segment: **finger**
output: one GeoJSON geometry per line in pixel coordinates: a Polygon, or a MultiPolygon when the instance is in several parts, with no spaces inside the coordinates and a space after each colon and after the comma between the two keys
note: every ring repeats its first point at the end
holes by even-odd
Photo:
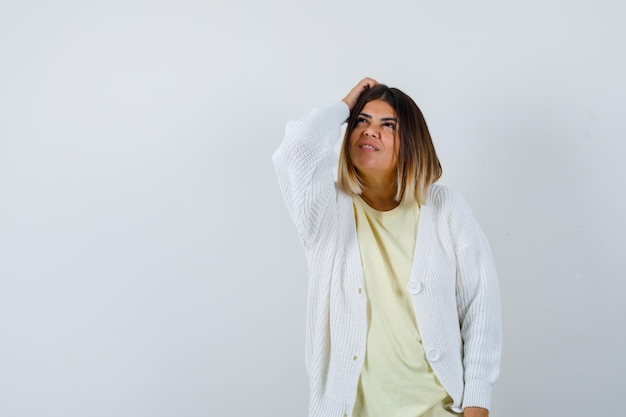
{"type": "Polygon", "coordinates": [[[362,93],[368,89],[378,84],[378,82],[372,78],[368,77],[365,77],[354,86],[346,96],[343,100],[349,107],[351,111],[356,102],[362,93]]]}
{"type": "Polygon", "coordinates": [[[370,88],[371,88],[378,84],[378,82],[372,78],[366,77],[357,84],[353,90],[354,95],[356,96],[355,99],[359,99],[358,98],[362,93],[370,88]]]}
{"type": "Polygon", "coordinates": [[[374,79],[369,77],[365,77],[359,84],[360,86],[365,88],[369,88],[373,87],[379,83],[374,79]]]}

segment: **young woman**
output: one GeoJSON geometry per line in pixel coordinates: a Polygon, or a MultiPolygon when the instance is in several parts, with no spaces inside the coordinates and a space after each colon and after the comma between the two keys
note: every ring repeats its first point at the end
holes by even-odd
{"type": "Polygon", "coordinates": [[[309,295],[306,336],[306,366],[310,381],[309,417],[487,417],[492,387],[499,374],[501,343],[501,323],[498,285],[488,242],[463,199],[451,189],[435,184],[442,171],[423,115],[412,99],[400,91],[365,77],[338,103],[312,112],[308,117],[287,124],[285,139],[273,156],[280,187],[305,249],[309,272],[309,295]],[[337,161],[333,148],[345,119],[348,123],[339,159],[338,179],[335,184],[333,169],[337,161]]]}

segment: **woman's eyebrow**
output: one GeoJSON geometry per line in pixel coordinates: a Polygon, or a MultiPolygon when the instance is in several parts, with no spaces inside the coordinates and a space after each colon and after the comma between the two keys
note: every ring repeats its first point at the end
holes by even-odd
{"type": "MultiPolygon", "coordinates": [[[[380,119],[383,121],[393,121],[397,122],[397,119],[394,117],[385,117],[380,119]]],[[[366,118],[370,119],[374,118],[370,115],[365,113],[361,113],[358,115],[366,118]]]]}

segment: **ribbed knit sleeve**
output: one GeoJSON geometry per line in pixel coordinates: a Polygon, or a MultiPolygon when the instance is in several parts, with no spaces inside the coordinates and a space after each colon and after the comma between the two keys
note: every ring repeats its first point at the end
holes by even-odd
{"type": "Polygon", "coordinates": [[[333,197],[335,188],[333,168],[338,159],[333,147],[341,133],[341,126],[349,116],[349,107],[343,102],[338,102],[328,107],[314,110],[309,116],[297,121],[292,121],[287,124],[284,140],[273,156],[273,160],[282,194],[289,212],[298,230],[305,247],[307,247],[318,231],[321,220],[319,216],[329,199],[333,197]]]}
{"type": "Polygon", "coordinates": [[[463,343],[464,388],[463,407],[476,406],[486,408],[490,408],[492,387],[499,375],[502,344],[501,335],[501,310],[496,272],[491,252],[486,238],[465,201],[454,191],[446,189],[449,194],[448,221],[455,248],[457,268],[457,307],[463,343]]]}

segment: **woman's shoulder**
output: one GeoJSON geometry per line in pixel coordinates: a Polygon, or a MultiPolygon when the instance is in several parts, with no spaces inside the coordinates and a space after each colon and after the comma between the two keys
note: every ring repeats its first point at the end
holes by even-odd
{"type": "Polygon", "coordinates": [[[428,196],[427,200],[427,204],[431,204],[434,206],[441,207],[459,203],[466,204],[464,199],[460,193],[452,188],[448,186],[439,184],[432,184],[429,188],[428,196]]]}
{"type": "Polygon", "coordinates": [[[432,184],[429,189],[427,205],[431,205],[433,211],[450,219],[450,218],[460,220],[466,219],[473,221],[474,217],[471,209],[462,194],[449,186],[437,184],[432,184]]]}
{"type": "Polygon", "coordinates": [[[450,229],[455,238],[460,241],[466,240],[470,237],[482,233],[479,225],[471,209],[466,201],[460,193],[452,188],[442,185],[434,184],[430,186],[427,204],[431,204],[431,209],[433,213],[433,217],[436,223],[450,229]]]}

